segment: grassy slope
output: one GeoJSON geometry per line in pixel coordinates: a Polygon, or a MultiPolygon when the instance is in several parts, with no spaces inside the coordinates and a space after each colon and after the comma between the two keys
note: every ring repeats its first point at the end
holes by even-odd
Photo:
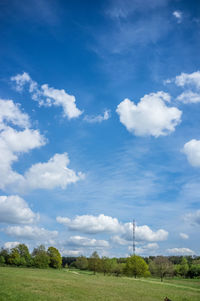
{"type": "Polygon", "coordinates": [[[85,273],[78,274],[64,270],[59,271],[55,270],[44,270],[32,269],[12,268],[5,267],[0,269],[0,301],[36,301],[44,300],[53,301],[61,300],[74,301],[93,301],[97,300],[102,301],[161,301],[167,296],[174,301],[200,301],[200,281],[194,281],[189,280],[187,285],[187,280],[173,280],[163,284],[154,280],[149,279],[142,281],[124,277],[119,277],[119,278],[110,276],[83,274],[85,273]]]}

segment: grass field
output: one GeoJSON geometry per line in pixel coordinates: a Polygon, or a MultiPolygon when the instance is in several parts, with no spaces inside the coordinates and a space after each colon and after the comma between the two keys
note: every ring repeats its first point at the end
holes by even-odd
{"type": "Polygon", "coordinates": [[[75,301],[123,301],[162,301],[166,295],[173,301],[200,301],[200,280],[187,280],[177,279],[167,280],[163,283],[159,282],[159,279],[140,279],[136,280],[132,278],[122,277],[104,276],[100,274],[96,275],[65,270],[55,270],[49,269],[45,270],[5,267],[0,267],[0,301],[34,301],[32,300],[41,301],[45,300],[52,301],[62,300],[75,301]]]}

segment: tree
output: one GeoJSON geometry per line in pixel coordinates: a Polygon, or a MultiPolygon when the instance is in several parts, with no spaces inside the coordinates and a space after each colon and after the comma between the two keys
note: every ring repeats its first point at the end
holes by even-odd
{"type": "Polygon", "coordinates": [[[82,270],[87,270],[88,266],[88,261],[86,257],[85,256],[81,256],[76,259],[75,264],[76,268],[82,270]]]}
{"type": "Polygon", "coordinates": [[[44,246],[42,245],[41,244],[38,248],[34,248],[33,253],[32,251],[33,258],[33,262],[35,267],[40,268],[47,268],[49,267],[50,259],[50,258],[47,253],[44,246]]]}
{"type": "Polygon", "coordinates": [[[128,258],[127,259],[127,260],[125,268],[126,273],[130,276],[134,276],[136,278],[138,276],[148,276],[150,275],[148,266],[144,259],[139,256],[135,255],[132,256],[128,258]]]}
{"type": "Polygon", "coordinates": [[[100,259],[98,254],[95,250],[95,252],[93,252],[89,259],[89,264],[88,264],[90,271],[91,269],[94,273],[95,275],[96,273],[99,269],[100,265],[100,259]]]}
{"type": "Polygon", "coordinates": [[[162,283],[164,277],[167,275],[172,275],[173,273],[173,266],[171,262],[169,261],[167,257],[161,256],[157,256],[150,264],[150,270],[152,274],[156,274],[155,275],[160,277],[162,283]]]}
{"type": "Polygon", "coordinates": [[[56,248],[52,247],[49,247],[47,251],[47,253],[50,259],[50,267],[55,268],[61,268],[62,264],[62,258],[59,252],[56,248]]]}
{"type": "Polygon", "coordinates": [[[176,270],[176,273],[181,276],[183,277],[187,277],[186,276],[189,270],[189,267],[187,259],[184,257],[181,259],[181,263],[175,266],[176,270]]]}
{"type": "Polygon", "coordinates": [[[5,263],[5,259],[1,254],[0,256],[0,265],[4,265],[5,263]]]}
{"type": "Polygon", "coordinates": [[[16,248],[12,248],[10,254],[9,253],[8,263],[12,265],[18,265],[16,266],[20,265],[20,254],[17,248],[15,247],[16,248]]]}
{"type": "Polygon", "coordinates": [[[111,273],[113,262],[112,264],[112,259],[110,259],[104,256],[104,257],[101,258],[101,270],[104,274],[104,277],[107,273],[111,273]]]}
{"type": "Polygon", "coordinates": [[[17,251],[18,250],[20,257],[20,265],[25,266],[31,266],[32,264],[32,259],[30,254],[29,251],[28,247],[24,244],[20,244],[16,246],[17,251]]]}
{"type": "Polygon", "coordinates": [[[7,263],[8,263],[9,254],[8,249],[1,248],[0,253],[0,257],[1,255],[4,259],[6,264],[7,263]]]}

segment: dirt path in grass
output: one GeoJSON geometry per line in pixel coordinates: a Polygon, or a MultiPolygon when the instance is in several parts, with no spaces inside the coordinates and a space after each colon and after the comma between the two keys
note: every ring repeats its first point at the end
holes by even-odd
{"type": "Polygon", "coordinates": [[[169,283],[158,281],[153,281],[145,279],[130,278],[126,278],[133,281],[138,281],[150,283],[154,284],[154,283],[156,284],[168,286],[172,286],[178,288],[187,289],[195,291],[199,291],[200,293],[200,289],[182,285],[172,284],[174,283],[169,283]]]}

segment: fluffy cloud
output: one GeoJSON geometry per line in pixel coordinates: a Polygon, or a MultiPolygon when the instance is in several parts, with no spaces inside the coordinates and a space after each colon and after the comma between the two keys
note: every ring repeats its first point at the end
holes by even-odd
{"type": "Polygon", "coordinates": [[[197,71],[190,74],[186,73],[182,73],[174,78],[176,79],[174,80],[176,85],[182,87],[189,86],[193,86],[198,89],[200,89],[200,71],[197,71]]]}
{"type": "MultiPolygon", "coordinates": [[[[91,234],[104,232],[111,233],[118,233],[118,235],[112,237],[112,240],[122,245],[128,244],[128,241],[132,240],[133,227],[132,223],[120,223],[117,218],[113,218],[109,216],[105,216],[103,213],[98,216],[88,215],[76,216],[73,220],[66,217],[57,217],[57,222],[66,225],[70,230],[75,231],[79,231],[83,233],[91,234]]],[[[160,241],[166,240],[168,236],[168,232],[162,229],[155,231],[152,230],[146,225],[142,226],[136,226],[135,233],[136,231],[136,241],[147,241],[151,242],[160,241]]]]}
{"type": "Polygon", "coordinates": [[[184,233],[180,233],[180,237],[183,239],[188,239],[189,237],[190,236],[184,233]]]}
{"type": "Polygon", "coordinates": [[[186,104],[191,103],[199,103],[200,101],[200,93],[193,92],[189,90],[190,91],[186,91],[181,94],[176,98],[177,100],[182,102],[186,104]]]}
{"type": "Polygon", "coordinates": [[[63,115],[68,117],[68,119],[76,118],[82,114],[82,110],[81,112],[76,106],[76,100],[74,96],[73,95],[69,95],[64,89],[58,90],[60,89],[55,89],[45,84],[40,87],[38,85],[35,81],[32,80],[28,73],[24,72],[23,74],[19,74],[15,76],[11,77],[11,81],[14,81],[16,84],[16,88],[19,92],[23,89],[25,84],[29,84],[29,92],[31,93],[32,97],[33,100],[38,101],[41,106],[61,106],[63,110],[63,115]]]}
{"type": "Polygon", "coordinates": [[[66,186],[79,180],[84,178],[84,175],[81,173],[76,174],[73,170],[68,168],[69,160],[67,153],[62,154],[55,154],[48,162],[44,163],[39,163],[35,164],[26,172],[24,176],[26,184],[30,189],[36,189],[40,188],[47,189],[52,189],[56,187],[66,188],[66,186]]]}
{"type": "Polygon", "coordinates": [[[174,11],[173,14],[173,15],[177,20],[178,23],[181,23],[182,21],[182,12],[178,11],[174,11]]]}
{"type": "Polygon", "coordinates": [[[19,108],[19,105],[15,104],[10,100],[2,100],[1,98],[0,103],[0,154],[1,152],[0,161],[0,189],[5,189],[6,186],[13,183],[17,183],[23,179],[21,175],[12,170],[12,165],[14,161],[17,161],[20,154],[27,152],[35,148],[37,148],[45,144],[46,142],[45,138],[40,134],[38,130],[34,130],[29,128],[30,124],[28,115],[23,113],[19,108]],[[12,126],[17,126],[22,129],[15,130],[12,126]]]}
{"type": "Polygon", "coordinates": [[[121,226],[116,218],[113,218],[109,216],[105,216],[104,214],[100,214],[99,216],[87,215],[77,216],[72,220],[66,217],[57,217],[57,222],[58,222],[67,226],[71,230],[81,231],[81,232],[89,234],[95,233],[106,232],[114,232],[118,231],[121,227],[121,226]]]}
{"type": "Polygon", "coordinates": [[[195,253],[195,252],[188,248],[170,248],[172,249],[167,249],[167,251],[169,254],[176,255],[194,255],[195,253]]]}
{"type": "Polygon", "coordinates": [[[195,167],[200,167],[200,140],[193,139],[191,140],[185,144],[182,151],[185,153],[190,164],[195,167]]]}
{"type": "MultiPolygon", "coordinates": [[[[162,241],[166,240],[168,237],[168,232],[162,229],[160,229],[156,231],[151,230],[147,225],[142,225],[144,226],[136,226],[135,231],[136,242],[137,241],[150,241],[148,242],[162,241]]],[[[131,241],[133,236],[132,231],[133,231],[132,224],[133,223],[125,223],[123,229],[122,238],[127,239],[125,240],[131,241]]]]}
{"type": "Polygon", "coordinates": [[[9,249],[11,249],[19,245],[21,243],[19,242],[7,242],[4,244],[4,248],[9,249]]]}
{"type": "Polygon", "coordinates": [[[61,249],[61,252],[62,256],[77,257],[83,254],[83,251],[81,250],[71,250],[61,249]]]}
{"type": "Polygon", "coordinates": [[[0,223],[22,224],[32,223],[37,220],[38,220],[39,216],[40,215],[36,214],[29,208],[27,203],[20,197],[15,195],[12,196],[0,196],[0,223]]]}
{"type": "Polygon", "coordinates": [[[78,236],[71,236],[66,242],[65,244],[74,247],[107,247],[105,248],[109,247],[109,243],[105,240],[101,240],[91,239],[86,237],[78,236]]]}
{"type": "Polygon", "coordinates": [[[48,240],[48,241],[53,239],[57,237],[58,236],[58,232],[56,231],[50,231],[43,228],[29,226],[25,225],[27,226],[10,226],[5,229],[4,228],[5,233],[11,236],[16,237],[21,239],[30,240],[40,241],[44,242],[48,240]]]}
{"type": "Polygon", "coordinates": [[[39,130],[31,129],[28,115],[24,113],[19,109],[19,105],[15,104],[10,100],[0,100],[0,154],[1,152],[0,161],[0,189],[5,190],[10,189],[15,192],[22,191],[26,189],[33,189],[42,188],[47,189],[57,187],[65,188],[68,184],[73,183],[83,178],[83,174],[80,173],[76,174],[73,170],[68,168],[69,160],[67,153],[61,154],[55,154],[48,162],[32,165],[30,169],[26,171],[25,175],[19,174],[12,169],[12,164],[19,159],[20,155],[42,146],[46,144],[46,140],[43,135],[40,134],[39,130]],[[18,130],[10,126],[18,126],[18,130]]]}
{"type": "Polygon", "coordinates": [[[103,115],[91,116],[86,115],[84,118],[85,121],[89,123],[101,123],[101,122],[109,119],[110,117],[110,112],[109,110],[105,110],[103,115]]]}
{"type": "Polygon", "coordinates": [[[176,126],[180,123],[181,119],[182,112],[175,107],[170,107],[166,105],[166,102],[170,102],[170,95],[161,91],[156,93],[152,93],[143,97],[138,104],[136,104],[128,99],[126,99],[119,104],[116,111],[119,115],[121,123],[126,127],[128,131],[138,136],[146,136],[151,135],[156,137],[169,134],[174,131],[176,126]]]}
{"type": "Polygon", "coordinates": [[[5,127],[6,124],[11,123],[20,127],[24,128],[29,127],[30,123],[29,120],[29,116],[21,111],[19,105],[20,104],[15,104],[12,100],[8,100],[0,99],[0,130],[5,127]]]}
{"type": "Polygon", "coordinates": [[[195,212],[186,214],[184,217],[184,219],[187,223],[188,222],[192,224],[195,224],[200,225],[200,210],[198,210],[195,212]]]}

